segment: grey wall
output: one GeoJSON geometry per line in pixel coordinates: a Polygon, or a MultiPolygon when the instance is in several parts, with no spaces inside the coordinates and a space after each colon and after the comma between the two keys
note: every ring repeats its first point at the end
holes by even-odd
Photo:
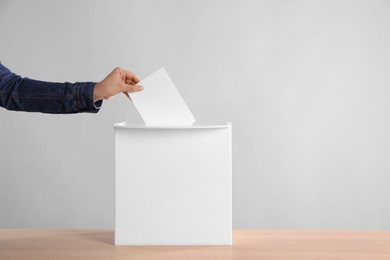
{"type": "MultiPolygon", "coordinates": [[[[128,68],[143,77],[164,65],[199,121],[232,121],[234,130],[233,143],[234,228],[301,228],[390,229],[390,135],[390,103],[390,1],[183,1],[179,0],[99,1],[43,1],[0,0],[0,60],[16,73],[32,78],[51,81],[99,81],[116,66],[128,68]]],[[[104,103],[99,114],[59,115],[12,112],[0,108],[0,227],[114,227],[114,168],[113,123],[123,121],[141,122],[140,118],[131,103],[122,95],[104,103]]]]}

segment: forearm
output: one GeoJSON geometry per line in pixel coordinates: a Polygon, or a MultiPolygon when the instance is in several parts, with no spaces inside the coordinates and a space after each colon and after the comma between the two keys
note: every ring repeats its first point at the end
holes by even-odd
{"type": "Polygon", "coordinates": [[[35,112],[52,113],[69,113],[90,112],[94,113],[98,112],[102,101],[94,103],[93,98],[93,93],[95,85],[93,82],[61,83],[47,82],[23,78],[11,72],[7,68],[0,64],[0,106],[9,110],[35,112]]]}

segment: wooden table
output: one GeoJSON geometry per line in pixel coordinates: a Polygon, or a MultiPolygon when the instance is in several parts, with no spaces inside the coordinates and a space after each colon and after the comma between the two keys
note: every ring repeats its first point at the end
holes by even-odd
{"type": "Polygon", "coordinates": [[[2,229],[0,233],[0,259],[19,259],[38,260],[51,259],[141,259],[145,260],[154,259],[180,260],[195,259],[238,259],[242,260],[249,259],[281,259],[285,260],[292,259],[303,260],[308,259],[312,260],[325,259],[352,259],[356,260],[367,259],[390,259],[390,231],[323,231],[301,230],[233,230],[233,246],[127,246],[115,247],[113,243],[114,239],[114,230],[88,229],[50,229],[46,230],[36,229],[26,230],[2,229]]]}

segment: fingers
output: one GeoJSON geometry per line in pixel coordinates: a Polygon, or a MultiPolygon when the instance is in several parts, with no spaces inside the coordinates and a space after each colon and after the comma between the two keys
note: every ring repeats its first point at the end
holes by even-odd
{"type": "Polygon", "coordinates": [[[123,84],[122,87],[121,92],[138,92],[143,90],[143,86],[130,84],[123,84]]]}
{"type": "MultiPolygon", "coordinates": [[[[130,79],[126,79],[125,82],[126,83],[124,87],[125,88],[131,91],[124,91],[124,93],[131,92],[136,92],[141,91],[143,90],[143,86],[137,85],[135,84],[139,82],[139,78],[137,77],[133,74],[136,78],[130,79]]],[[[130,98],[129,95],[128,97],[130,98]]],[[[131,73],[130,71],[129,73],[131,73]]]]}
{"type": "Polygon", "coordinates": [[[121,74],[123,78],[121,79],[124,79],[126,81],[131,81],[135,84],[139,82],[140,82],[140,78],[133,73],[129,71],[122,69],[121,70],[121,74]]]}
{"type": "Polygon", "coordinates": [[[124,93],[130,100],[131,100],[130,96],[126,93],[131,92],[135,92],[142,91],[144,86],[136,85],[139,81],[140,83],[140,78],[133,73],[129,71],[123,69],[119,67],[115,68],[115,69],[119,75],[122,82],[120,84],[119,82],[120,92],[124,93]]]}
{"type": "Polygon", "coordinates": [[[126,78],[125,83],[131,85],[136,85],[136,84],[133,80],[127,79],[126,78]]]}

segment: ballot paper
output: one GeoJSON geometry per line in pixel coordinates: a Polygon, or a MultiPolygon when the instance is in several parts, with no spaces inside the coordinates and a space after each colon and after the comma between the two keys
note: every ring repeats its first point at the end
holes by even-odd
{"type": "Polygon", "coordinates": [[[137,84],[144,87],[144,91],[128,93],[131,99],[146,125],[151,126],[173,126],[190,125],[196,121],[193,115],[164,68],[162,68],[145,78],[137,84]]]}

